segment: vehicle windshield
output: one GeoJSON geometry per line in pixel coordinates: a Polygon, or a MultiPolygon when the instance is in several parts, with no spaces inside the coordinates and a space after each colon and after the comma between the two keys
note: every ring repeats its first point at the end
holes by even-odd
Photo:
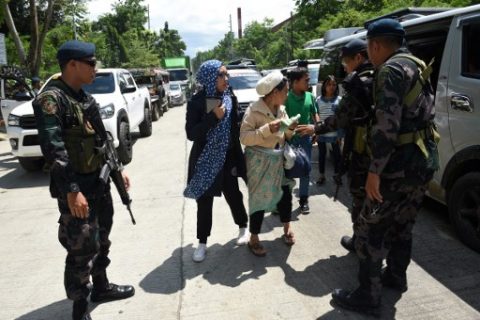
{"type": "Polygon", "coordinates": [[[309,66],[309,68],[308,68],[310,80],[309,81],[309,85],[315,85],[318,83],[318,79],[319,65],[311,65],[313,66],[309,66]]]}
{"type": "Polygon", "coordinates": [[[91,94],[105,94],[112,93],[115,91],[115,87],[114,78],[112,73],[97,73],[95,79],[93,83],[88,85],[83,85],[83,90],[91,94]]]}
{"type": "Polygon", "coordinates": [[[182,70],[169,70],[170,74],[170,81],[183,81],[188,80],[188,70],[184,69],[180,69],[182,70]]]}
{"type": "Polygon", "coordinates": [[[228,79],[229,83],[229,84],[234,90],[249,89],[255,88],[257,83],[261,78],[261,75],[257,73],[239,73],[235,74],[230,74],[228,79]]]}
{"type": "Polygon", "coordinates": [[[134,79],[138,86],[139,85],[151,85],[153,84],[152,77],[146,76],[136,76],[138,77],[134,77],[134,79]]]}
{"type": "Polygon", "coordinates": [[[180,85],[178,84],[170,84],[170,89],[173,90],[180,90],[180,85]]]}

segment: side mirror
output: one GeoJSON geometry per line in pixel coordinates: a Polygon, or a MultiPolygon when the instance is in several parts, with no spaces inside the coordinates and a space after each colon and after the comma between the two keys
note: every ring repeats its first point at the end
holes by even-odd
{"type": "Polygon", "coordinates": [[[136,87],[133,85],[125,85],[127,86],[122,86],[121,91],[122,94],[135,92],[136,91],[136,87]]]}

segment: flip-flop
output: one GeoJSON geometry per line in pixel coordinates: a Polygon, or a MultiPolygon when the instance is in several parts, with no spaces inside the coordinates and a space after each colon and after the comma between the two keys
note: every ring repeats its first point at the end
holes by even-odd
{"type": "Polygon", "coordinates": [[[264,248],[259,242],[252,244],[249,242],[248,241],[247,245],[250,250],[255,256],[262,257],[266,256],[266,252],[264,248]]]}
{"type": "Polygon", "coordinates": [[[294,232],[290,232],[287,234],[282,235],[282,238],[284,242],[287,246],[291,246],[295,244],[294,232]]]}

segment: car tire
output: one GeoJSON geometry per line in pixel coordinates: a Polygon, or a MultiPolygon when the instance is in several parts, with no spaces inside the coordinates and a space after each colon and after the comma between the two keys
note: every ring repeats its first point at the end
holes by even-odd
{"type": "Polygon", "coordinates": [[[471,172],[457,179],[449,192],[448,201],[449,216],[457,231],[460,238],[464,243],[475,251],[480,252],[480,217],[479,213],[480,207],[480,172],[471,172]]]}
{"type": "Polygon", "coordinates": [[[31,172],[39,171],[42,169],[45,164],[45,162],[44,158],[36,158],[24,157],[20,157],[18,158],[20,166],[26,171],[31,172]]]}
{"type": "Polygon", "coordinates": [[[163,112],[167,112],[169,109],[170,107],[171,109],[171,104],[170,99],[167,98],[167,104],[166,102],[163,106],[163,112]]]}
{"type": "Polygon", "coordinates": [[[162,111],[160,100],[159,100],[153,104],[152,107],[152,121],[156,121],[159,120],[163,113],[163,109],[162,111]]]}
{"type": "Polygon", "coordinates": [[[132,145],[133,145],[132,139],[129,127],[129,124],[125,121],[120,122],[118,134],[119,145],[117,149],[118,156],[120,161],[125,165],[131,162],[133,153],[132,145]]]}
{"type": "Polygon", "coordinates": [[[141,137],[147,137],[152,135],[152,113],[149,107],[147,105],[144,109],[144,121],[140,124],[139,128],[141,137]]]}

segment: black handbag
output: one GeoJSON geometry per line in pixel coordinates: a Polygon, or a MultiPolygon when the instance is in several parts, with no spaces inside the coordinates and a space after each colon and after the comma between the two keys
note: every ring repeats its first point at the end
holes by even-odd
{"type": "Polygon", "coordinates": [[[285,176],[291,179],[296,178],[300,178],[306,176],[308,176],[311,170],[311,164],[306,152],[301,146],[297,146],[289,145],[295,155],[295,161],[293,167],[289,169],[285,169],[285,176]]]}

